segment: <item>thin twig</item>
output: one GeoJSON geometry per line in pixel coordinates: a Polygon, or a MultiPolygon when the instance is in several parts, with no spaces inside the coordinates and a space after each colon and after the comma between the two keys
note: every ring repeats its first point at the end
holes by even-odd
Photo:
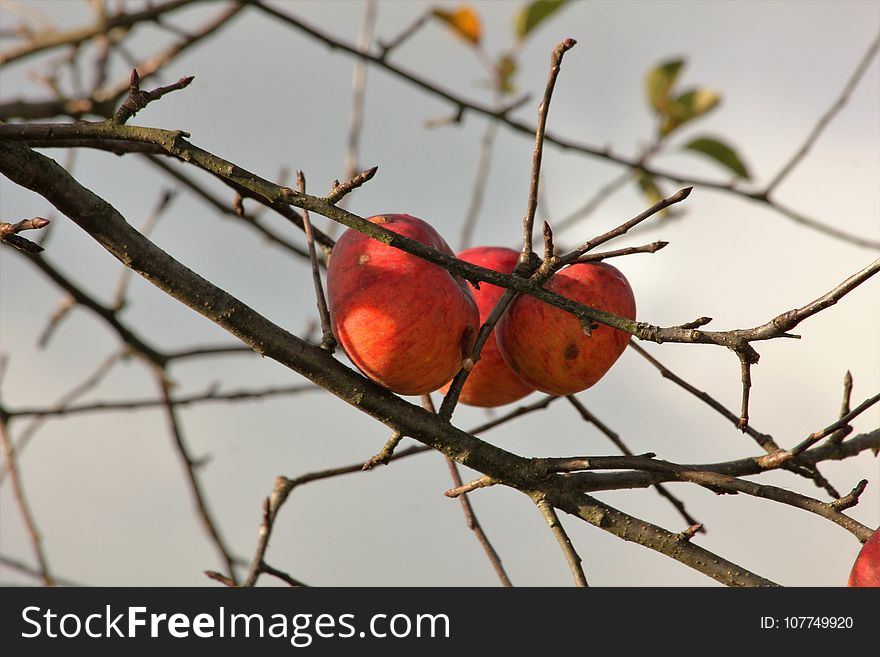
{"type": "MultiPolygon", "coordinates": [[[[358,173],[359,165],[359,148],[363,125],[366,86],[367,66],[363,60],[356,59],[352,76],[352,93],[344,167],[344,179],[351,179],[358,173]]],[[[366,51],[370,49],[378,11],[378,5],[377,0],[366,0],[364,14],[357,42],[358,49],[366,51]]],[[[329,230],[335,229],[336,223],[331,223],[329,230]]],[[[347,199],[340,199],[343,206],[347,199]]]]}
{"type": "Polygon", "coordinates": [[[48,219],[40,217],[35,217],[31,219],[21,220],[15,223],[0,222],[0,241],[28,253],[38,253],[44,251],[43,247],[16,234],[25,230],[41,229],[51,224],[48,219]]]}
{"type": "MultiPolygon", "coordinates": [[[[502,586],[511,588],[512,584],[501,562],[500,557],[485,533],[475,514],[467,494],[463,494],[458,497],[468,528],[473,532],[501,582],[502,586]]],[[[463,483],[456,462],[446,455],[446,460],[454,486],[459,488],[463,483]]],[[[430,394],[426,394],[422,396],[422,407],[431,413],[436,413],[430,394]]]]}
{"type": "MultiPolygon", "coordinates": [[[[99,384],[123,356],[125,352],[121,351],[110,355],[101,362],[96,369],[83,380],[58,399],[49,412],[63,413],[77,399],[99,384]]],[[[36,414],[35,419],[26,426],[20,433],[18,439],[13,447],[15,455],[20,456],[26,448],[37,431],[43,424],[40,414],[36,414]]],[[[12,410],[4,409],[5,417],[10,420],[21,415],[12,410]]],[[[8,471],[5,466],[0,471],[0,483],[1,485],[8,471]]]]}
{"type": "MultiPolygon", "coordinates": [[[[42,579],[43,576],[40,570],[18,560],[4,555],[0,555],[0,565],[7,567],[25,574],[33,578],[42,579]]],[[[74,587],[80,587],[85,585],[73,580],[52,574],[53,584],[57,586],[74,587]]]]}
{"type": "Polygon", "coordinates": [[[404,435],[395,430],[389,438],[380,451],[369,459],[363,464],[361,469],[365,471],[371,469],[377,465],[387,465],[392,458],[396,449],[404,435]]]}
{"type": "Polygon", "coordinates": [[[577,587],[589,587],[582,566],[582,560],[571,542],[560,521],[553,507],[542,497],[538,496],[533,500],[545,519],[559,545],[562,550],[574,578],[577,587]]]}
{"type": "MultiPolygon", "coordinates": [[[[602,433],[624,454],[628,456],[634,456],[634,454],[622,440],[617,432],[613,431],[583,405],[581,401],[573,395],[568,395],[567,399],[577,411],[583,420],[592,424],[602,433]]],[[[668,500],[679,513],[685,521],[691,525],[702,524],[687,511],[684,503],[661,484],[656,484],[654,487],[661,496],[668,500]]]]}
{"type": "Polygon", "coordinates": [[[538,110],[538,123],[535,132],[535,141],[529,190],[527,209],[523,222],[523,241],[518,268],[525,272],[530,264],[532,252],[532,236],[534,221],[538,203],[538,192],[546,125],[551,99],[560,70],[563,57],[565,53],[576,45],[575,39],[568,38],[557,45],[551,56],[551,66],[543,98],[538,110]]]}
{"type": "Polygon", "coordinates": [[[487,125],[480,142],[477,165],[473,180],[469,204],[459,237],[459,246],[461,250],[468,248],[471,244],[474,229],[482,207],[486,189],[491,161],[492,152],[498,129],[498,124],[490,121],[487,125]]]}
{"type": "Polygon", "coordinates": [[[880,400],[880,392],[876,395],[867,399],[854,409],[823,429],[815,432],[810,435],[790,450],[780,450],[762,457],[758,463],[764,467],[777,467],[797,456],[824,438],[845,427],[855,418],[880,400]]]}
{"type": "Polygon", "coordinates": [[[14,496],[27,530],[31,545],[37,564],[40,578],[45,586],[52,586],[56,583],[50,573],[48,562],[42,543],[42,539],[26,497],[16,463],[16,459],[8,431],[8,426],[5,413],[0,408],[0,439],[6,463],[6,469],[9,474],[14,496]]]}
{"type": "MultiPolygon", "coordinates": [[[[319,316],[322,329],[322,335],[321,348],[331,353],[335,352],[336,341],[333,335],[329,311],[323,287],[319,265],[312,232],[310,218],[308,210],[303,210],[302,215],[303,225],[307,243],[311,266],[311,270],[319,316]]],[[[298,189],[305,194],[306,188],[305,174],[301,171],[297,171],[298,189]]]]}
{"type": "Polygon", "coordinates": [[[771,180],[765,189],[764,194],[768,196],[791,172],[804,158],[827,126],[844,107],[880,48],[880,34],[878,34],[865,53],[839,95],[828,110],[821,116],[803,144],[771,180]]]}
{"type": "MultiPolygon", "coordinates": [[[[502,585],[511,588],[512,584],[502,564],[499,556],[483,530],[474,512],[466,492],[457,496],[461,504],[468,528],[472,530],[491,563],[502,585]]],[[[455,488],[461,487],[463,483],[456,462],[447,456],[446,460],[455,488]]]]}
{"type": "Polygon", "coordinates": [[[170,394],[170,386],[164,371],[157,371],[156,376],[169,430],[174,440],[175,447],[182,462],[191,493],[195,502],[196,510],[205,530],[208,534],[226,568],[226,574],[233,582],[237,581],[234,566],[234,559],[221,536],[215,520],[208,506],[207,500],[196,472],[198,465],[197,461],[192,457],[183,435],[175,404],[170,394]]]}
{"type": "MultiPolygon", "coordinates": [[[[56,404],[51,407],[25,407],[17,409],[10,409],[8,414],[10,418],[24,417],[47,418],[101,412],[113,412],[139,410],[161,407],[165,403],[163,399],[144,398],[112,401],[99,401],[76,405],[56,404]]],[[[292,395],[307,392],[320,392],[321,388],[309,383],[296,385],[284,386],[272,386],[263,388],[234,390],[226,392],[219,392],[213,389],[203,393],[184,396],[172,396],[171,401],[177,407],[199,404],[207,402],[224,403],[258,400],[264,400],[272,397],[292,395]]]]}
{"type": "MultiPolygon", "coordinates": [[[[839,417],[844,417],[851,411],[851,398],[853,383],[852,373],[848,369],[844,376],[843,391],[843,397],[839,417]]],[[[847,426],[839,429],[832,434],[829,438],[830,443],[839,444],[851,431],[851,427],[847,426]]]]}
{"type": "Polygon", "coordinates": [[[635,247],[627,247],[609,251],[594,253],[587,253],[577,258],[576,262],[597,262],[611,258],[641,253],[654,253],[668,246],[669,242],[663,241],[656,241],[651,243],[635,247]]]}

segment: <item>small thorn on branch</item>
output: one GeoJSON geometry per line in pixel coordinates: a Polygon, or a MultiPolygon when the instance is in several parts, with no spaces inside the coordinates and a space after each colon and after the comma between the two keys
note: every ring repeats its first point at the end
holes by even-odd
{"type": "Polygon", "coordinates": [[[488,476],[483,476],[466,484],[447,490],[444,495],[451,498],[456,498],[480,488],[493,486],[498,483],[496,480],[488,476]]]}
{"type": "Polygon", "coordinates": [[[555,256],[555,249],[553,233],[551,227],[547,221],[543,221],[544,254],[544,261],[548,262],[555,256]]]}
{"type": "Polygon", "coordinates": [[[41,246],[16,234],[25,230],[42,229],[50,224],[50,220],[42,217],[34,217],[34,218],[19,221],[15,223],[0,222],[0,241],[20,250],[29,253],[39,253],[45,250],[41,246]]]}
{"type": "Polygon", "coordinates": [[[702,327],[711,322],[713,318],[704,316],[697,319],[691,322],[682,324],[677,328],[686,329],[694,329],[702,327]]]}
{"type": "Polygon", "coordinates": [[[628,247],[609,251],[594,253],[586,253],[579,256],[575,262],[596,262],[610,258],[639,253],[655,253],[669,245],[668,241],[657,241],[652,243],[635,247],[628,247]]]}
{"type": "Polygon", "coordinates": [[[355,189],[361,186],[373,178],[378,170],[378,165],[363,171],[344,183],[340,183],[335,181],[329,194],[323,199],[327,202],[333,204],[338,203],[342,198],[355,189]]]}
{"type": "Polygon", "coordinates": [[[129,95],[120,106],[112,118],[112,122],[118,124],[124,124],[138,112],[145,108],[148,104],[159,99],[165,95],[174,91],[182,89],[190,85],[194,79],[194,75],[181,78],[175,83],[157,88],[151,91],[144,91],[140,89],[140,78],[137,70],[133,68],[130,80],[129,95]]]}
{"type": "MultiPolygon", "coordinates": [[[[851,409],[851,396],[853,385],[853,380],[851,371],[847,370],[844,377],[843,392],[843,397],[839,417],[843,417],[850,413],[851,409]]],[[[852,431],[852,427],[848,425],[847,426],[837,430],[829,437],[828,442],[834,444],[840,444],[845,437],[852,431]]]]}
{"type": "Polygon", "coordinates": [[[363,471],[371,470],[375,465],[387,465],[393,455],[395,450],[403,436],[401,432],[395,431],[388,440],[379,453],[367,460],[362,467],[363,471]]]}
{"type": "Polygon", "coordinates": [[[211,579],[219,582],[228,587],[234,587],[238,586],[231,578],[216,571],[207,570],[203,572],[207,577],[211,579]]]}
{"type": "Polygon", "coordinates": [[[683,531],[676,534],[675,536],[676,540],[683,542],[688,542],[699,532],[704,532],[703,525],[702,523],[695,523],[683,531]]]}
{"type": "Polygon", "coordinates": [[[868,485],[868,481],[863,479],[856,486],[850,493],[831,502],[829,506],[838,511],[842,511],[857,505],[860,497],[868,485]]]}

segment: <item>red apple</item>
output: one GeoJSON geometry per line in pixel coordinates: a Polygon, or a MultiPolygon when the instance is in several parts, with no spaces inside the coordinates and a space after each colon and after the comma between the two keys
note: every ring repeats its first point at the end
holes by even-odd
{"type": "MultiPolygon", "coordinates": [[[[513,402],[526,396],[534,390],[520,379],[502,359],[496,343],[495,333],[493,329],[483,348],[478,362],[467,378],[461,392],[459,399],[464,404],[482,407],[493,407],[513,402]]],[[[505,247],[474,247],[460,252],[457,257],[470,263],[507,274],[512,273],[518,261],[519,252],[505,247]]],[[[478,288],[473,288],[473,292],[479,311],[481,324],[485,321],[504,292],[504,288],[482,282],[478,288]]],[[[448,385],[441,389],[444,393],[448,391],[448,385]]]]}
{"type": "MultiPolygon", "coordinates": [[[[416,395],[434,391],[452,379],[462,366],[462,360],[470,354],[479,328],[479,312],[467,282],[436,265],[383,243],[351,228],[342,234],[334,247],[327,271],[328,302],[334,336],[354,364],[370,379],[399,394],[416,395]]],[[[404,214],[388,214],[369,217],[369,221],[416,240],[448,255],[455,255],[436,230],[423,220],[404,214]]]]}
{"type": "Polygon", "coordinates": [[[877,529],[863,545],[855,561],[848,580],[847,587],[880,587],[880,529],[877,529]]]}
{"type": "MultiPolygon", "coordinates": [[[[521,379],[538,390],[551,394],[564,395],[576,393],[592,386],[608,371],[625,349],[630,339],[630,334],[601,324],[587,336],[577,317],[528,295],[519,295],[499,321],[496,334],[499,348],[505,360],[521,379]]],[[[623,274],[612,265],[600,263],[576,263],[557,272],[545,285],[546,289],[583,304],[630,319],[635,319],[636,308],[632,289],[623,274]]]]}

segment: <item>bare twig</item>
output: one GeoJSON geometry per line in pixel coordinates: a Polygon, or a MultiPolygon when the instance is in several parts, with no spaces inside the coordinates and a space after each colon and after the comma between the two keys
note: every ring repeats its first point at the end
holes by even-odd
{"type": "Polygon", "coordinates": [[[361,469],[366,471],[371,469],[377,465],[387,465],[392,458],[397,447],[403,436],[400,432],[395,431],[386,442],[382,449],[376,454],[369,459],[362,465],[361,469]]]}
{"type": "Polygon", "coordinates": [[[159,99],[169,93],[185,88],[193,81],[194,77],[190,76],[181,78],[175,83],[157,88],[151,91],[144,91],[140,89],[140,79],[137,69],[133,69],[131,75],[129,94],[112,118],[113,122],[119,124],[124,124],[138,112],[143,109],[150,103],[159,99]]]}
{"type": "MultiPolygon", "coordinates": [[[[37,579],[42,579],[43,576],[40,570],[18,560],[4,555],[0,555],[0,565],[7,567],[20,572],[37,579]]],[[[83,584],[67,578],[52,574],[53,584],[57,586],[74,587],[78,587],[83,586],[83,584]]]]}
{"type": "MultiPolygon", "coordinates": [[[[485,533],[475,514],[466,493],[458,497],[468,527],[474,534],[500,580],[503,587],[510,587],[512,584],[501,562],[500,557],[485,533]]],[[[446,455],[446,461],[455,487],[461,487],[463,483],[456,462],[446,455]]],[[[422,407],[430,413],[435,413],[434,405],[430,394],[424,394],[422,398],[422,407]]]]}
{"type": "MultiPolygon", "coordinates": [[[[43,418],[65,416],[99,412],[115,412],[147,409],[161,407],[165,402],[161,399],[148,399],[101,401],[75,405],[57,404],[51,407],[42,408],[36,407],[26,407],[8,410],[9,418],[28,417],[43,418]]],[[[177,407],[199,404],[207,402],[220,402],[225,403],[266,399],[273,397],[320,391],[320,387],[307,383],[302,385],[276,386],[254,389],[245,389],[222,392],[211,390],[204,393],[185,396],[172,396],[172,403],[177,407]]]]}
{"type": "Polygon", "coordinates": [[[764,467],[777,467],[797,456],[824,438],[845,427],[856,417],[875,404],[880,400],[880,392],[876,395],[867,399],[857,407],[833,423],[821,430],[814,432],[790,450],[780,450],[762,457],[757,461],[764,467]]]}
{"type": "MultiPolygon", "coordinates": [[[[335,352],[336,342],[332,330],[330,316],[324,292],[318,260],[313,237],[308,209],[302,211],[303,226],[307,242],[311,266],[312,277],[314,286],[317,305],[322,331],[321,348],[331,353],[335,352]]],[[[305,194],[306,188],[306,180],[302,171],[297,171],[297,178],[299,190],[305,194]]]]}
{"type": "Polygon", "coordinates": [[[170,394],[169,384],[164,371],[157,371],[156,376],[170,433],[173,437],[176,448],[182,462],[191,493],[194,499],[196,510],[205,530],[209,536],[226,568],[226,574],[233,582],[237,581],[234,566],[234,559],[221,536],[215,520],[208,506],[207,500],[196,472],[198,465],[197,461],[192,457],[183,435],[174,402],[170,394]]]}
{"type": "Polygon", "coordinates": [[[42,539],[37,527],[36,522],[25,495],[10,437],[5,412],[0,407],[0,440],[6,463],[6,469],[9,474],[14,496],[26,527],[39,572],[39,576],[45,586],[53,586],[55,582],[50,572],[47,558],[42,543],[42,539]]]}
{"type": "Polygon", "coordinates": [[[67,31],[47,30],[36,34],[25,43],[14,47],[0,54],[0,66],[47,50],[63,46],[76,46],[89,40],[98,35],[110,32],[114,28],[130,27],[140,22],[154,20],[160,16],[185,6],[194,2],[194,0],[171,0],[159,5],[148,5],[144,10],[129,14],[122,11],[113,15],[108,16],[92,25],[67,31]]]}
{"type": "Polygon", "coordinates": [[[575,39],[568,38],[557,45],[551,56],[551,66],[543,98],[538,110],[538,123],[535,132],[535,144],[529,190],[527,209],[523,222],[523,241],[518,268],[523,274],[529,269],[532,253],[532,235],[535,215],[538,202],[538,192],[547,118],[551,99],[560,70],[563,57],[565,53],[576,45],[575,39]]]}
{"type": "MultiPolygon", "coordinates": [[[[844,376],[843,395],[839,417],[845,417],[851,410],[851,398],[853,383],[852,373],[848,369],[844,376]]],[[[829,438],[829,442],[839,444],[851,431],[851,427],[847,426],[839,429],[832,434],[829,438]]]]}
{"type": "Polygon", "coordinates": [[[480,143],[477,166],[473,181],[469,206],[462,227],[459,239],[459,248],[463,250],[470,246],[476,222],[483,204],[494,142],[498,129],[498,123],[490,122],[486,127],[480,143]]]}
{"type": "MultiPolygon", "coordinates": [[[[502,564],[499,556],[483,530],[474,512],[467,494],[464,492],[457,496],[461,504],[468,528],[472,530],[491,563],[502,585],[511,588],[512,584],[502,564]]],[[[456,462],[446,456],[446,460],[454,485],[457,489],[463,486],[462,480],[456,462]]]]}
{"type": "MultiPolygon", "coordinates": [[[[358,58],[355,63],[352,78],[352,95],[344,167],[344,179],[351,179],[358,173],[359,153],[359,147],[363,125],[367,69],[366,63],[358,58]]],[[[366,0],[364,14],[357,43],[358,49],[366,51],[370,49],[378,8],[377,0],[366,0]]],[[[330,229],[335,228],[336,224],[331,224],[330,229]]],[[[346,199],[341,199],[343,205],[346,199]]]]}
{"type": "Polygon", "coordinates": [[[863,56],[841,92],[827,111],[820,117],[803,144],[770,181],[764,191],[765,195],[769,196],[775,189],[805,157],[823,131],[845,105],[880,48],[880,34],[878,34],[863,56]]]}
{"type": "Polygon", "coordinates": [[[0,222],[0,241],[28,253],[38,253],[44,251],[43,247],[16,234],[25,230],[41,229],[51,224],[48,219],[40,217],[35,217],[31,219],[21,220],[15,223],[0,222]]]}
{"type": "Polygon", "coordinates": [[[576,586],[581,587],[589,587],[582,567],[582,560],[571,542],[560,521],[553,507],[542,497],[535,497],[533,500],[544,517],[561,548],[574,578],[576,586]]]}
{"type": "Polygon", "coordinates": [[[344,183],[339,183],[335,181],[333,187],[324,199],[331,204],[336,204],[344,198],[348,193],[361,186],[373,178],[378,170],[378,166],[374,166],[359,173],[344,183]]]}
{"type": "Polygon", "coordinates": [[[654,253],[668,246],[669,242],[663,241],[655,241],[655,242],[635,247],[628,247],[609,251],[594,253],[587,253],[577,258],[576,262],[595,262],[605,260],[610,258],[641,253],[654,253]]]}
{"type": "MultiPolygon", "coordinates": [[[[628,456],[634,456],[634,454],[622,440],[617,432],[613,431],[583,405],[581,401],[573,395],[568,395],[567,399],[577,411],[583,420],[592,424],[602,433],[624,454],[628,456]]],[[[670,502],[686,522],[691,525],[702,524],[686,510],[685,504],[661,484],[656,484],[655,488],[659,494],[670,502]]]]}

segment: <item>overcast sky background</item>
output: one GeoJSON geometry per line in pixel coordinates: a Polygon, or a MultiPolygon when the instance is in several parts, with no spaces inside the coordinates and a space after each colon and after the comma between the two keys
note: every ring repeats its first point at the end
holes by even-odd
{"type": "MultiPolygon", "coordinates": [[[[773,177],[836,98],[880,27],[880,3],[874,2],[574,2],[535,31],[522,53],[518,89],[532,97],[514,116],[533,124],[553,46],[568,36],[579,43],[565,58],[550,112],[548,131],[632,156],[649,141],[654,127],[642,89],[649,68],[676,55],[687,58],[681,86],[704,85],[723,94],[722,106],[677,134],[656,166],[725,182],[728,175],[714,163],[673,148],[700,134],[722,136],[738,149],[760,187],[773,177]]],[[[202,571],[221,567],[198,521],[161,411],[86,414],[46,424],[19,458],[23,480],[54,574],[93,585],[208,585],[202,571]]],[[[315,194],[342,177],[354,60],[248,9],[217,36],[169,65],[161,83],[194,74],[194,84],[146,108],[133,124],[189,131],[195,144],[270,179],[283,167],[304,171],[315,194]]],[[[635,290],[640,320],[667,326],[711,315],[714,330],[753,327],[816,298],[877,258],[877,251],[830,239],[754,202],[698,187],[684,205],[685,217],[613,243],[613,248],[661,239],[671,242],[662,252],[617,260],[635,290]]],[[[314,483],[295,491],[279,516],[266,561],[313,585],[497,585],[497,580],[455,502],[442,496],[451,483],[442,456],[428,453],[365,473],[314,483]]],[[[389,429],[320,390],[297,397],[180,409],[184,431],[195,455],[210,457],[200,474],[222,532],[238,557],[252,557],[263,503],[275,478],[364,461],[382,447],[389,429]]],[[[466,113],[463,124],[427,129],[424,122],[453,113],[451,105],[375,67],[368,70],[361,166],[380,165],[376,178],[350,197],[349,208],[362,216],[403,211],[428,220],[454,248],[466,213],[485,119],[466,113]]],[[[880,375],[880,280],[872,279],[834,306],[797,327],[802,339],[758,343],[761,363],[753,369],[751,424],[789,447],[837,419],[845,370],[854,374],[853,406],[878,392],[880,375]]],[[[806,512],[742,495],[720,497],[691,485],[670,485],[708,530],[698,544],[780,584],[832,586],[844,584],[860,544],[841,527],[806,512]]],[[[0,350],[7,358],[1,398],[8,408],[50,405],[118,347],[116,338],[86,310],[75,309],[43,351],[35,341],[63,295],[23,257],[0,248],[0,350]]],[[[307,263],[289,257],[182,190],[151,238],[192,269],[298,335],[316,314],[307,263]]],[[[715,462],[757,455],[757,445],[628,350],[604,380],[578,397],[636,451],[683,463],[715,462]]],[[[779,201],[826,223],[868,239],[880,240],[880,71],[876,57],[846,106],[776,193],[779,201]]],[[[516,585],[571,585],[572,577],[545,522],[526,496],[496,486],[471,496],[477,515],[516,585]]],[[[563,516],[592,586],[709,586],[715,582],[657,553],[563,516]]],[[[5,222],[48,213],[55,221],[45,257],[105,302],[111,301],[120,266],[89,237],[36,196],[4,180],[0,180],[0,214],[5,222]]],[[[516,245],[526,204],[533,139],[501,128],[474,244],[516,245]]],[[[613,445],[562,401],[485,435],[485,439],[526,457],[615,454],[613,445]]],[[[73,175],[139,226],[171,183],[138,157],[78,151],[73,175]]],[[[467,98],[489,103],[478,58],[439,23],[431,22],[391,56],[393,62],[467,98]]],[[[233,338],[138,278],[123,319],[162,349],[231,343],[233,338]]],[[[549,147],[545,151],[545,219],[563,218],[621,172],[620,167],[549,147]]],[[[704,345],[644,345],[675,372],[737,412],[741,390],[738,359],[728,351],[704,345]]],[[[299,375],[255,356],[234,356],[173,366],[179,394],[199,393],[216,381],[222,391],[303,382],[299,375]]],[[[820,468],[843,494],[864,478],[871,483],[851,516],[870,526],[880,526],[880,466],[871,453],[820,468]]],[[[364,3],[336,1],[275,3],[349,43],[357,40],[364,3]]],[[[565,243],[582,242],[636,215],[649,205],[631,184],[585,221],[557,235],[565,243]]],[[[686,528],[678,513],[652,490],[596,494],[600,500],[675,532],[686,528]]],[[[129,362],[118,367],[86,400],[156,397],[155,383],[141,363],[129,362]]],[[[0,554],[31,563],[32,553],[7,479],[0,488],[0,554]]],[[[512,46],[512,17],[522,2],[475,2],[483,23],[486,50],[495,55],[512,46]]],[[[0,99],[43,98],[49,92],[28,77],[47,57],[7,66],[0,77],[0,99]]],[[[379,1],[376,36],[389,41],[433,3],[379,1]]],[[[90,21],[87,2],[26,2],[63,29],[90,21]]],[[[176,38],[155,26],[140,26],[128,46],[140,58],[176,38]]],[[[169,21],[193,30],[221,10],[221,3],[207,3],[172,15],[169,21]]],[[[822,490],[788,473],[759,478],[824,499],[822,490]]],[[[465,430],[489,418],[483,410],[459,407],[453,421],[465,430]]],[[[857,419],[854,435],[878,427],[877,408],[857,419]]],[[[187,172],[231,202],[232,194],[193,167],[187,172]]],[[[0,565],[2,583],[34,581],[0,565]]],[[[302,236],[278,218],[272,226],[302,245],[302,236]]],[[[0,28],[12,27],[20,19],[0,4],[0,28]]],[[[110,79],[125,79],[129,65],[117,56],[110,79]]],[[[69,152],[47,152],[62,162],[69,152]]]]}

